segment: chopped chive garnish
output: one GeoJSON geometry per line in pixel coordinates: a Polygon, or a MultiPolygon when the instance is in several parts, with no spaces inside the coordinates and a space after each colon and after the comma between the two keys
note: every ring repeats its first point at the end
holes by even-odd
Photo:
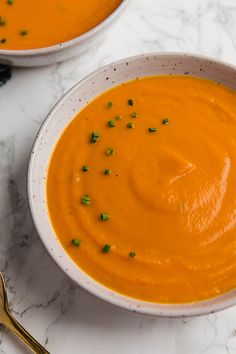
{"type": "Polygon", "coordinates": [[[105,253],[109,253],[109,252],[111,249],[111,245],[107,244],[106,243],[102,249],[102,252],[105,253]]]}
{"type": "Polygon", "coordinates": [[[92,132],[91,135],[90,142],[92,143],[96,143],[100,138],[100,134],[97,132],[92,132]]]}
{"type": "Polygon", "coordinates": [[[134,252],[130,252],[129,255],[130,257],[134,258],[136,255],[136,253],[134,252]]]}
{"type": "Polygon", "coordinates": [[[112,148],[108,148],[106,151],[106,155],[111,156],[115,154],[115,150],[112,148]]]}
{"type": "Polygon", "coordinates": [[[108,126],[111,127],[115,127],[115,121],[114,120],[110,120],[109,122],[108,120],[108,126]]]}
{"type": "Polygon", "coordinates": [[[14,1],[15,0],[7,0],[7,4],[9,5],[13,5],[14,1]]]}
{"type": "Polygon", "coordinates": [[[99,139],[100,138],[100,134],[97,132],[92,132],[92,137],[96,139],[99,139]]]}
{"type": "Polygon", "coordinates": [[[110,215],[106,213],[103,213],[103,215],[102,213],[100,217],[102,221],[108,221],[110,219],[110,215]]]}
{"type": "Polygon", "coordinates": [[[82,171],[84,172],[88,172],[89,170],[89,166],[88,165],[84,165],[83,167],[82,165],[82,171]]]}
{"type": "Polygon", "coordinates": [[[117,120],[121,120],[122,118],[122,116],[120,115],[118,115],[114,118],[117,120]]]}
{"type": "Polygon", "coordinates": [[[23,36],[24,36],[28,35],[28,31],[26,30],[22,30],[21,32],[20,30],[20,35],[23,36]]]}
{"type": "Polygon", "coordinates": [[[111,169],[105,169],[104,172],[105,175],[111,175],[111,169]]]}
{"type": "Polygon", "coordinates": [[[134,103],[133,99],[129,99],[128,101],[128,105],[133,106],[134,104],[134,103]]]}
{"type": "Polygon", "coordinates": [[[127,128],[131,129],[134,128],[134,124],[131,122],[130,122],[127,124],[127,128]]]}
{"type": "Polygon", "coordinates": [[[170,121],[166,118],[167,119],[163,119],[162,122],[163,125],[167,125],[169,122],[170,121]]]}
{"type": "Polygon", "coordinates": [[[107,107],[110,108],[114,105],[113,104],[112,101],[108,101],[110,102],[107,102],[107,107]]]}
{"type": "Polygon", "coordinates": [[[137,118],[138,114],[137,112],[132,112],[131,115],[132,118],[137,118]]]}
{"type": "Polygon", "coordinates": [[[149,130],[148,128],[149,132],[157,132],[157,128],[149,128],[149,130]]]}
{"type": "Polygon", "coordinates": [[[77,239],[72,239],[71,244],[72,242],[72,245],[79,247],[80,247],[81,243],[81,241],[77,239]]]}
{"type": "Polygon", "coordinates": [[[89,206],[90,204],[90,197],[88,195],[84,195],[81,199],[81,203],[86,206],[89,206]]]}
{"type": "Polygon", "coordinates": [[[6,41],[6,38],[2,38],[1,40],[0,38],[0,43],[2,44],[6,43],[7,39],[6,41]]]}
{"type": "Polygon", "coordinates": [[[4,20],[4,19],[0,17],[0,26],[5,26],[6,24],[6,20],[4,20]]]}

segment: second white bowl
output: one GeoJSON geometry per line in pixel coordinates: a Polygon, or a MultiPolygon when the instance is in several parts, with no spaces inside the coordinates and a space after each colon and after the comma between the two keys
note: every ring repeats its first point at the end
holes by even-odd
{"type": "Polygon", "coordinates": [[[102,42],[107,31],[110,27],[119,17],[122,14],[130,0],[123,0],[113,13],[109,16],[102,22],[94,28],[83,34],[75,38],[68,41],[51,46],[43,48],[27,50],[6,50],[0,49],[0,63],[9,65],[14,66],[27,67],[31,67],[47,65],[53,64],[82,54],[92,48],[96,49],[98,45],[102,42]]]}

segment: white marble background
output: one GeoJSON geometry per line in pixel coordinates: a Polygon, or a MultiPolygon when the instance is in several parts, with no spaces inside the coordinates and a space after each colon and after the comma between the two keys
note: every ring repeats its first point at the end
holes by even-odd
{"type": "MultiPolygon", "coordinates": [[[[0,88],[0,269],[4,271],[7,284],[11,308],[16,318],[53,354],[236,354],[236,307],[213,315],[188,319],[169,319],[153,318],[127,313],[104,304],[74,285],[55,265],[43,247],[30,220],[26,197],[26,172],[30,150],[36,133],[47,112],[63,93],[83,77],[97,68],[114,60],[135,54],[156,51],[181,51],[202,53],[236,63],[236,0],[133,0],[132,4],[118,24],[111,30],[102,46],[94,52],[58,65],[34,69],[14,69],[12,79],[4,86],[0,88]]],[[[24,346],[4,330],[0,334],[0,354],[17,354],[28,353],[24,346]]]]}

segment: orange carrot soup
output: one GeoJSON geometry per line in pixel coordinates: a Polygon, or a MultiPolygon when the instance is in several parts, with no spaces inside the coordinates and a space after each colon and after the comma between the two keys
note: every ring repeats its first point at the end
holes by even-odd
{"type": "Polygon", "coordinates": [[[63,133],[57,144],[49,166],[47,185],[47,200],[51,221],[58,238],[66,251],[79,267],[98,282],[122,294],[147,301],[165,303],[183,303],[206,299],[223,293],[236,287],[236,92],[215,82],[194,77],[178,76],[160,76],[140,79],[126,83],[106,92],[87,105],[73,120],[63,133]]]}
{"type": "Polygon", "coordinates": [[[13,49],[20,50],[46,47],[67,41],[76,37],[88,31],[96,26],[108,17],[120,4],[122,0],[101,0],[97,1],[93,0],[36,0],[0,0],[0,49],[13,49]]]}

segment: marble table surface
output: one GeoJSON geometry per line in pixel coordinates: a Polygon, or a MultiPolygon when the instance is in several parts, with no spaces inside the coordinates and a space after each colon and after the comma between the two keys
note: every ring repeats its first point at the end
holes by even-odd
{"type": "MultiPolygon", "coordinates": [[[[5,274],[11,308],[16,318],[53,354],[201,354],[236,354],[236,307],[212,315],[187,319],[167,319],[147,317],[124,312],[103,303],[73,284],[53,262],[41,244],[30,218],[26,196],[26,171],[31,147],[36,133],[49,110],[61,96],[67,90],[83,77],[99,67],[114,60],[131,55],[156,51],[180,51],[202,53],[236,64],[236,0],[133,0],[128,10],[111,31],[101,46],[79,57],[63,63],[47,67],[32,69],[13,69],[12,78],[7,84],[0,88],[0,268],[5,274]]],[[[25,347],[3,329],[0,333],[0,354],[17,354],[28,353],[25,347]]]]}

